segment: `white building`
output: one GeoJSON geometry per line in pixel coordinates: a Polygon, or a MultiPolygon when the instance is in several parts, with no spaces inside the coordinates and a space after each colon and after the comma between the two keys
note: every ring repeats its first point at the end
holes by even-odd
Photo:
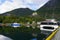
{"type": "Polygon", "coordinates": [[[37,22],[37,28],[41,28],[40,27],[41,22],[37,22]]]}
{"type": "Polygon", "coordinates": [[[31,15],[34,16],[38,15],[37,12],[35,12],[31,15]]]}

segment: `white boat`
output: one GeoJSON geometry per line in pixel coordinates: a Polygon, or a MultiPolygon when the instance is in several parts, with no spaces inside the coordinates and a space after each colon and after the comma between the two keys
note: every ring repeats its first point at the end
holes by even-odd
{"type": "Polygon", "coordinates": [[[40,25],[40,30],[45,31],[53,31],[57,29],[58,28],[58,24],[56,20],[55,22],[55,19],[47,19],[46,21],[42,21],[40,25]]]}

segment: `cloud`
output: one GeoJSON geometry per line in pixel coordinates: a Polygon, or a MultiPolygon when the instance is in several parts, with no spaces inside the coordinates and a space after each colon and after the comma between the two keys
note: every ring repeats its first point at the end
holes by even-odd
{"type": "Polygon", "coordinates": [[[0,4],[0,14],[13,10],[19,8],[28,8],[35,11],[37,10],[47,3],[49,0],[6,0],[2,2],[0,1],[1,6],[0,4]],[[2,4],[1,5],[1,3],[2,3],[2,4]]]}

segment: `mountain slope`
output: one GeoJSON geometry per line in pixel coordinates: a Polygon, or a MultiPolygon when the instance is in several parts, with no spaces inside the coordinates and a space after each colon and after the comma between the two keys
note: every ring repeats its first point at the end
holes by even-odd
{"type": "MultiPolygon", "coordinates": [[[[41,8],[40,9],[36,11],[40,16],[40,17],[45,18],[45,17],[48,18],[53,18],[60,19],[60,7],[59,3],[60,5],[60,0],[52,0],[50,1],[41,8]]],[[[27,16],[31,15],[34,11],[31,10],[27,8],[18,8],[20,9],[16,9],[9,12],[7,12],[1,15],[5,15],[5,16],[9,14],[17,16],[27,16]]]]}
{"type": "Polygon", "coordinates": [[[4,16],[11,14],[9,15],[21,16],[26,16],[31,15],[33,11],[27,8],[19,8],[21,9],[16,9],[12,11],[1,14],[2,15],[6,15],[4,16]]]}

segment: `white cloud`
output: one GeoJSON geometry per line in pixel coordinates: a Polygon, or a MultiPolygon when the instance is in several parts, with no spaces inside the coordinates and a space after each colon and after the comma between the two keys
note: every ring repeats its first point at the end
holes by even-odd
{"type": "Polygon", "coordinates": [[[6,12],[19,8],[28,8],[35,11],[36,10],[40,8],[50,0],[12,0],[12,2],[10,2],[7,0],[1,5],[0,6],[0,14],[1,14],[5,12],[6,12]]]}

